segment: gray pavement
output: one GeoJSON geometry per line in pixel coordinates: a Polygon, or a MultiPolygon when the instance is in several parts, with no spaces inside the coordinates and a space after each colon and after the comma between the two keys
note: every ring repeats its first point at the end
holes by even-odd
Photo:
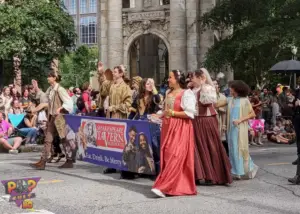
{"type": "MultiPolygon", "coordinates": [[[[50,164],[45,171],[38,171],[31,169],[28,164],[39,159],[39,153],[22,153],[18,155],[0,154],[0,180],[38,176],[43,178],[34,191],[38,196],[33,200],[35,213],[76,214],[111,214],[128,213],[132,214],[151,213],[170,213],[174,214],[189,213],[237,214],[270,213],[274,214],[293,213],[300,213],[300,186],[290,185],[286,179],[295,175],[296,167],[290,164],[295,158],[296,146],[284,146],[272,144],[266,146],[251,149],[252,159],[260,167],[256,179],[245,181],[237,181],[229,186],[198,186],[198,195],[191,197],[170,197],[158,200],[150,191],[153,181],[140,178],[133,181],[119,180],[119,174],[103,175],[101,167],[77,161],[75,169],[62,170],[57,168],[58,164],[50,164]]],[[[0,214],[27,213],[20,209],[0,197],[0,214]]],[[[4,189],[1,185],[0,195],[4,195],[4,189]]]]}

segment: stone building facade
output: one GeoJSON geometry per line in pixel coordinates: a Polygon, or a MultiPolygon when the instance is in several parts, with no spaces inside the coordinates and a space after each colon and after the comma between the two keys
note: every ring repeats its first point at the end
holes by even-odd
{"type": "Polygon", "coordinates": [[[127,69],[127,75],[131,77],[137,75],[144,77],[154,77],[157,82],[161,82],[163,78],[168,74],[169,70],[175,69],[179,69],[185,72],[192,71],[200,67],[204,60],[205,54],[209,48],[213,45],[218,36],[214,31],[207,31],[200,33],[200,27],[197,21],[200,16],[214,7],[217,0],[114,0],[99,0],[100,2],[98,10],[100,11],[98,19],[99,27],[98,31],[99,37],[100,56],[106,67],[112,68],[116,65],[124,64],[127,69]]]}

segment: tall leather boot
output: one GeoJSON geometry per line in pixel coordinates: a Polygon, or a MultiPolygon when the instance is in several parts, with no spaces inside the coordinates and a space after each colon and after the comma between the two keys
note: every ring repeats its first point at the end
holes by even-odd
{"type": "Polygon", "coordinates": [[[46,162],[46,160],[42,158],[41,158],[39,162],[32,164],[30,164],[31,167],[38,170],[45,170],[46,162]]]}
{"type": "Polygon", "coordinates": [[[40,165],[43,159],[41,157],[39,161],[35,163],[31,163],[30,166],[35,166],[40,165]]]}
{"type": "Polygon", "coordinates": [[[58,167],[59,168],[73,168],[73,162],[72,157],[71,159],[67,159],[65,163],[63,165],[58,167]]]}
{"type": "Polygon", "coordinates": [[[297,185],[300,185],[300,162],[298,162],[297,167],[297,169],[296,176],[293,178],[288,179],[289,182],[297,185]]]}

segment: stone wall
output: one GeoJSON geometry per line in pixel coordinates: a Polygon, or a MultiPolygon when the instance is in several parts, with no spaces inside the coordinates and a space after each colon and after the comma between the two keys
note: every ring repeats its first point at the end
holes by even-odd
{"type": "Polygon", "coordinates": [[[129,52],[131,44],[141,35],[151,33],[157,35],[163,40],[167,47],[169,52],[169,69],[179,69],[185,71],[192,71],[199,68],[205,57],[205,54],[214,41],[213,32],[208,31],[200,35],[199,25],[196,23],[199,16],[213,8],[215,0],[172,0],[169,5],[159,5],[159,0],[135,0],[133,6],[133,0],[131,0],[130,8],[122,8],[122,0],[100,0],[101,4],[101,10],[98,23],[101,23],[101,29],[97,32],[101,32],[100,47],[101,59],[107,67],[111,68],[119,64],[123,64],[130,69],[129,64],[129,52]]]}

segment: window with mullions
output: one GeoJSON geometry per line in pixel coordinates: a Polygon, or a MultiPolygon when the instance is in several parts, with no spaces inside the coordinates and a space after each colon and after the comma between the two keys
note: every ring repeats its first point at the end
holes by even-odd
{"type": "Polygon", "coordinates": [[[77,5],[76,0],[69,0],[69,4],[68,9],[69,13],[72,15],[76,14],[77,10],[77,5]]]}
{"type": "Polygon", "coordinates": [[[80,14],[84,14],[88,12],[87,9],[87,0],[80,0],[80,14]]]}
{"type": "Polygon", "coordinates": [[[95,0],[90,0],[89,3],[89,12],[92,13],[96,13],[97,11],[97,1],[95,0]]]}
{"type": "Polygon", "coordinates": [[[160,5],[169,5],[170,4],[170,0],[160,0],[160,5]]]}
{"type": "Polygon", "coordinates": [[[97,35],[96,31],[97,27],[96,21],[96,17],[92,16],[87,16],[89,17],[84,17],[80,18],[80,40],[82,44],[96,44],[97,42],[97,35]]]}

